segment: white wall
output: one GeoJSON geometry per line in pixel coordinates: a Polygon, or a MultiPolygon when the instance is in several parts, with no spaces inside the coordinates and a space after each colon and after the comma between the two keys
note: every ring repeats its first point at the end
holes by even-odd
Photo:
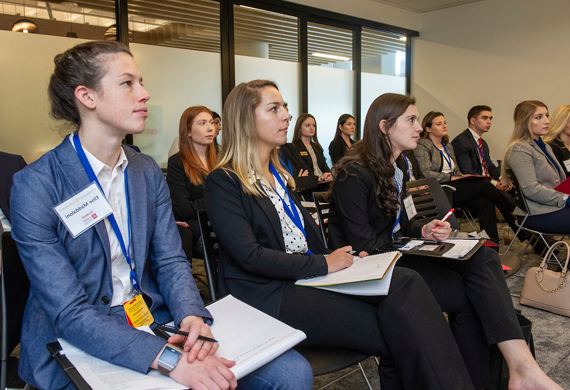
{"type": "Polygon", "coordinates": [[[552,112],[560,105],[569,103],[570,78],[568,77],[570,24],[568,18],[570,14],[570,0],[485,0],[469,4],[421,14],[420,37],[413,40],[412,63],[412,92],[418,100],[418,106],[421,116],[432,110],[440,111],[445,114],[452,138],[467,127],[467,112],[473,105],[486,104],[493,108],[493,123],[487,138],[493,157],[501,159],[514,125],[512,117],[515,105],[524,100],[535,99],[545,102],[552,112]]]}
{"type": "Polygon", "coordinates": [[[335,12],[391,25],[414,30],[419,30],[419,14],[396,7],[376,2],[372,0],[288,0],[289,2],[298,3],[304,5],[335,12]]]}

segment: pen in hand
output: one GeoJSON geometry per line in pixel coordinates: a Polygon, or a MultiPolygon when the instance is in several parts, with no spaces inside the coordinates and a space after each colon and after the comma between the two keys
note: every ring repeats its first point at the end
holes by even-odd
{"type": "MultiPolygon", "coordinates": [[[[181,335],[186,336],[190,335],[189,334],[188,332],[182,331],[176,328],[160,324],[155,327],[157,328],[164,331],[181,335]]],[[[218,341],[212,338],[207,337],[203,336],[198,336],[198,340],[206,341],[210,342],[217,343],[218,341]]]]}
{"type": "MultiPolygon", "coordinates": [[[[453,213],[454,212],[454,208],[452,208],[444,217],[441,222],[445,222],[453,213]]],[[[433,231],[429,234],[432,235],[433,235],[433,231]]]]}

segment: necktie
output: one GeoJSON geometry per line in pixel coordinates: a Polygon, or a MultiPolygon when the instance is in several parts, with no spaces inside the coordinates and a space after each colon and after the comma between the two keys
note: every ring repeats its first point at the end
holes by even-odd
{"type": "Polygon", "coordinates": [[[483,174],[486,176],[490,176],[485,162],[483,151],[483,142],[482,138],[479,138],[478,143],[478,148],[480,156],[483,169],[483,174]]]}

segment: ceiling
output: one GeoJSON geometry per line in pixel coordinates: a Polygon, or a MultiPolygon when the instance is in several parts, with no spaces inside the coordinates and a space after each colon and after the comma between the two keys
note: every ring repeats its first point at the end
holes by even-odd
{"type": "MultiPolygon", "coordinates": [[[[211,0],[128,0],[129,28],[133,33],[133,42],[210,52],[220,52],[220,28],[219,3],[211,0]]],[[[264,47],[269,59],[299,62],[298,45],[298,21],[296,17],[235,5],[234,10],[234,41],[236,45],[236,54],[241,54],[237,49],[241,44],[264,47]]],[[[23,16],[52,21],[106,27],[114,22],[114,0],[77,0],[71,4],[57,0],[46,2],[27,0],[0,0],[0,13],[23,16]]],[[[315,57],[311,54],[316,52],[352,58],[352,31],[339,28],[308,23],[308,55],[310,65],[322,65],[342,61],[315,57]]],[[[362,57],[367,58],[405,50],[406,41],[399,35],[373,30],[364,29],[362,33],[362,57]]],[[[90,39],[104,39],[101,37],[79,37],[90,39]]]]}
{"type": "Polygon", "coordinates": [[[418,13],[422,13],[466,4],[483,0],[372,0],[377,2],[386,4],[418,13]]]}

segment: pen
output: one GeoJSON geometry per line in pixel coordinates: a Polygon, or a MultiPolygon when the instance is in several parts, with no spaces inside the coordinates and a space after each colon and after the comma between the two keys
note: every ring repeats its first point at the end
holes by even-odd
{"type": "MultiPolygon", "coordinates": [[[[179,330],[179,329],[168,326],[162,325],[157,325],[156,328],[157,328],[164,331],[181,335],[186,336],[190,333],[183,331],[179,330]]],[[[198,336],[198,340],[201,340],[210,342],[217,343],[218,341],[212,338],[207,337],[203,336],[198,336]]]]}
{"type": "MultiPolygon", "coordinates": [[[[441,222],[445,222],[451,215],[452,213],[453,215],[454,209],[453,207],[444,217],[441,222]]],[[[432,235],[433,235],[433,231],[429,234],[432,235]]]]}

